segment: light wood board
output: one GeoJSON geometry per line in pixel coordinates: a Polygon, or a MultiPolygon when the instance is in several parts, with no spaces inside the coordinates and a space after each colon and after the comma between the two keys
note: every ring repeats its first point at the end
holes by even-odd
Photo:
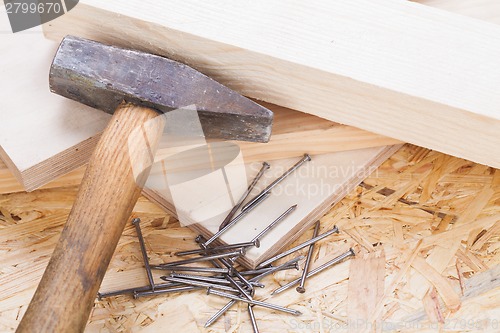
{"type": "MultiPolygon", "coordinates": [[[[260,249],[249,252],[242,262],[248,266],[253,266],[264,258],[272,255],[292,241],[335,203],[373,171],[388,157],[396,150],[398,146],[388,146],[362,149],[354,151],[331,153],[312,157],[315,163],[306,167],[307,173],[301,172],[296,176],[291,177],[283,184],[289,191],[273,195],[268,202],[251,214],[222,238],[222,243],[233,243],[241,241],[246,237],[247,233],[240,233],[250,222],[255,230],[265,227],[273,218],[278,216],[280,209],[284,210],[295,203],[299,203],[299,209],[283,222],[281,227],[268,236],[260,249]]],[[[192,229],[206,236],[213,234],[231,206],[240,196],[246,185],[235,188],[234,201],[225,201],[225,207],[219,209],[220,214],[202,224],[196,224],[196,219],[191,218],[184,222],[192,229]]],[[[177,213],[171,194],[166,188],[167,192],[151,188],[145,188],[143,194],[176,217],[177,213]]],[[[82,167],[45,185],[42,189],[58,188],[72,186],[79,184],[86,168],[82,167]]],[[[12,175],[0,161],[0,194],[23,191],[21,187],[12,175]]],[[[297,159],[283,159],[271,161],[272,169],[267,174],[263,181],[252,194],[269,182],[294,163],[297,159]]],[[[252,180],[261,164],[255,162],[246,165],[247,179],[252,180]]],[[[209,207],[209,211],[214,212],[213,207],[209,207]]]]}
{"type": "Polygon", "coordinates": [[[370,322],[371,313],[384,294],[385,267],[386,261],[384,250],[380,251],[367,253],[363,250],[356,254],[356,258],[352,259],[349,268],[348,303],[349,333],[365,333],[377,331],[377,326],[381,326],[382,323],[376,323],[373,327],[370,322]]]}
{"type": "Polygon", "coordinates": [[[177,1],[110,1],[84,0],[69,13],[45,26],[46,35],[57,40],[69,33],[106,42],[147,50],[184,61],[245,95],[313,114],[324,118],[364,129],[495,167],[500,167],[500,99],[498,91],[500,84],[500,27],[495,25],[412,2],[395,0],[319,1],[313,4],[299,0],[280,3],[265,1],[233,1],[229,7],[224,0],[206,2],[199,0],[177,1]]]}
{"type": "MultiPolygon", "coordinates": [[[[40,31],[33,29],[23,33],[0,35],[0,63],[0,116],[2,128],[0,135],[0,156],[26,190],[33,190],[86,163],[100,135],[109,118],[107,114],[53,94],[48,91],[48,73],[51,61],[57,47],[57,43],[44,39],[40,31]]],[[[399,141],[352,127],[338,124],[313,116],[274,105],[265,104],[275,112],[274,130],[271,142],[265,145],[245,142],[239,143],[247,161],[270,160],[299,156],[306,150],[314,154],[381,146],[399,143],[399,141]]],[[[7,17],[3,11],[0,15],[0,29],[9,30],[7,17]]]]}
{"type": "MultiPolygon", "coordinates": [[[[341,233],[317,243],[312,257],[311,268],[315,268],[352,247],[360,254],[368,244],[372,253],[383,247],[385,254],[385,289],[381,313],[374,319],[381,322],[388,331],[400,330],[405,333],[435,332],[438,325],[456,327],[453,331],[498,332],[496,324],[500,314],[500,204],[500,171],[410,145],[405,145],[364,182],[375,187],[359,186],[321,218],[321,234],[335,225],[341,226],[341,233]],[[440,284],[440,292],[446,291],[445,282],[460,296],[461,308],[455,312],[450,310],[438,291],[430,303],[416,291],[411,275],[417,273],[413,264],[439,250],[443,240],[462,239],[463,235],[479,239],[471,246],[465,241],[441,273],[442,281],[429,273],[423,277],[433,285],[440,284]],[[471,204],[484,187],[491,187],[496,192],[477,218],[457,227],[453,221],[461,216],[470,216],[471,204]],[[429,317],[430,309],[440,313],[440,317],[429,317]],[[497,220],[486,224],[483,219],[497,216],[497,220]],[[411,255],[420,241],[420,246],[413,261],[411,255]],[[372,243],[382,244],[371,248],[372,243]]],[[[10,332],[15,330],[39,282],[77,193],[77,186],[0,195],[0,332],[10,332]]],[[[226,299],[206,295],[204,289],[197,292],[160,295],[136,300],[127,295],[97,300],[85,333],[138,332],[148,327],[157,328],[168,323],[186,323],[187,317],[193,322],[178,332],[197,332],[195,326],[202,332],[224,333],[233,330],[244,332],[252,331],[245,304],[235,305],[207,330],[203,328],[205,321],[227,303],[226,299]],[[178,308],[186,310],[185,315],[173,310],[178,308]]],[[[347,332],[352,324],[349,320],[351,266],[354,258],[306,280],[306,294],[298,294],[293,288],[279,295],[269,296],[275,288],[301,276],[301,271],[280,272],[261,280],[267,288],[256,290],[255,299],[293,308],[302,312],[303,316],[295,317],[262,308],[254,308],[260,330],[267,333],[306,332],[347,332]]],[[[195,248],[196,233],[184,227],[153,203],[141,197],[134,210],[134,217],[140,217],[149,258],[155,264],[172,260],[173,252],[195,248]]],[[[130,223],[126,228],[107,272],[102,288],[103,292],[148,285],[134,226],[130,223]]],[[[290,245],[294,246],[311,238],[312,227],[290,245]]],[[[6,172],[0,174],[0,184],[14,178],[6,172]]],[[[165,272],[155,272],[155,282],[161,282],[159,276],[165,272]]],[[[307,248],[296,254],[306,255],[307,248]]],[[[352,300],[361,305],[362,298],[352,300]]]]}
{"type": "MultiPolygon", "coordinates": [[[[26,189],[31,190],[85,163],[89,157],[109,116],[102,112],[71,101],[51,93],[48,88],[48,72],[53,55],[57,47],[56,43],[46,40],[40,31],[32,30],[22,33],[6,33],[0,35],[0,117],[1,121],[0,144],[0,156],[14,173],[19,181],[26,189]]],[[[7,16],[3,10],[0,14],[0,29],[5,32],[9,30],[7,16]]]]}
{"type": "MultiPolygon", "coordinates": [[[[280,251],[305,231],[333,205],[339,201],[362,181],[378,168],[377,167],[398,149],[399,145],[393,146],[370,148],[360,150],[327,154],[312,157],[312,161],[306,163],[274,189],[270,197],[242,219],[219,238],[217,244],[230,244],[248,242],[292,205],[298,204],[297,209],[262,238],[260,247],[250,249],[239,262],[251,268],[280,251]]],[[[208,238],[215,233],[234,203],[227,199],[226,186],[231,189],[236,202],[246,188],[247,184],[224,184],[224,181],[214,181],[214,179],[229,179],[218,174],[222,172],[218,169],[209,175],[203,174],[201,178],[185,181],[186,187],[179,190],[186,195],[176,200],[172,187],[156,190],[149,184],[144,191],[145,196],[179,217],[181,223],[198,232],[208,238]]],[[[297,159],[272,160],[270,168],[251,194],[250,198],[257,194],[295,163],[297,159]]],[[[246,166],[248,179],[252,179],[260,168],[260,163],[254,163],[246,166]]],[[[164,176],[165,182],[170,181],[169,175],[165,172],[164,176]]]]}
{"type": "Polygon", "coordinates": [[[498,24],[500,24],[500,2],[496,0],[416,0],[416,2],[429,6],[442,9],[456,13],[498,24]]]}

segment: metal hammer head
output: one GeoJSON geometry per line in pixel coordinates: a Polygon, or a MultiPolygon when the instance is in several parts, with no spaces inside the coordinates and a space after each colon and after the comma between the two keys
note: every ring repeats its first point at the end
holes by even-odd
{"type": "Polygon", "coordinates": [[[231,90],[187,65],[159,56],[143,52],[120,48],[73,36],[67,36],[62,41],[51,66],[49,78],[51,91],[90,106],[112,113],[123,100],[153,108],[162,112],[166,112],[192,105],[196,105],[205,136],[211,138],[265,142],[269,140],[272,125],[273,113],[269,110],[231,90]]]}

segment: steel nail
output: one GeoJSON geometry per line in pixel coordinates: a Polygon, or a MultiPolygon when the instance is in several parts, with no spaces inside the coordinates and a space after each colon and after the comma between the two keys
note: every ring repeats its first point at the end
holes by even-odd
{"type": "Polygon", "coordinates": [[[256,320],[255,315],[253,311],[253,305],[249,304],[248,305],[247,307],[251,322],[253,330],[254,333],[259,333],[259,331],[256,320]]]}
{"type": "Polygon", "coordinates": [[[265,272],[275,267],[267,267],[265,268],[257,269],[253,270],[249,270],[241,271],[240,274],[244,276],[253,275],[257,275],[265,272]]]}
{"type": "Polygon", "coordinates": [[[197,272],[210,273],[214,273],[229,274],[230,270],[226,268],[203,267],[184,266],[151,266],[151,268],[155,269],[171,271],[186,271],[197,272]]]}
{"type": "MultiPolygon", "coordinates": [[[[307,255],[302,274],[300,281],[299,286],[296,287],[296,291],[300,293],[304,293],[305,291],[305,287],[304,287],[307,274],[309,270],[310,263],[314,249],[316,243],[312,243],[309,247],[307,255]]],[[[317,236],[319,232],[320,222],[320,221],[317,221],[315,225],[315,226],[312,238],[318,237],[317,236]]]]}
{"type": "MultiPolygon", "coordinates": [[[[278,267],[279,267],[283,266],[281,265],[276,267],[273,266],[261,268],[260,269],[250,270],[240,271],[240,274],[244,276],[253,275],[258,275],[266,272],[270,270],[273,270],[278,267]]],[[[283,270],[294,269],[299,270],[300,268],[297,262],[296,262],[284,266],[279,270],[283,270]]],[[[301,258],[305,258],[302,255],[301,258]]]]}
{"type": "MultiPolygon", "coordinates": [[[[98,299],[101,300],[99,299],[115,296],[127,294],[133,294],[134,292],[149,291],[151,290],[151,286],[147,286],[131,288],[124,289],[107,292],[102,293],[98,291],[98,299]]],[[[178,286],[180,285],[176,283],[164,283],[162,284],[155,284],[155,289],[159,289],[178,286]]]]}
{"type": "Polygon", "coordinates": [[[273,304],[265,302],[263,302],[255,300],[251,300],[247,299],[237,296],[218,291],[211,288],[207,289],[207,294],[211,294],[239,301],[245,302],[250,304],[264,307],[283,312],[298,316],[302,314],[300,311],[288,308],[273,304]]]}
{"type": "Polygon", "coordinates": [[[176,266],[183,265],[205,261],[208,261],[216,259],[225,258],[243,255],[244,253],[244,249],[239,249],[239,250],[227,253],[218,254],[214,254],[205,256],[198,257],[182,260],[163,264],[157,265],[163,267],[176,266]]]}
{"type": "Polygon", "coordinates": [[[213,283],[201,281],[199,280],[194,280],[179,278],[166,276],[162,278],[167,281],[185,284],[188,285],[197,286],[207,288],[211,288],[232,292],[237,292],[240,290],[238,290],[226,285],[221,285],[213,283]]]}
{"type": "Polygon", "coordinates": [[[184,251],[176,252],[175,255],[180,256],[190,255],[197,254],[209,254],[211,253],[234,249],[252,247],[250,246],[260,247],[260,243],[257,239],[256,241],[250,242],[245,242],[226,245],[203,249],[196,249],[184,251]]]}
{"type": "Polygon", "coordinates": [[[338,229],[335,225],[332,229],[322,234],[318,235],[318,236],[296,246],[290,249],[275,256],[264,261],[258,265],[257,264],[257,268],[260,268],[265,266],[292,253],[297,251],[310,245],[329,236],[334,233],[338,233],[339,231],[338,229]]]}
{"type": "Polygon", "coordinates": [[[146,296],[150,296],[168,293],[183,292],[196,290],[203,289],[203,287],[195,286],[186,286],[184,287],[176,287],[164,289],[155,289],[154,291],[134,292],[134,298],[136,299],[140,297],[146,296]]]}
{"type": "Polygon", "coordinates": [[[252,284],[243,276],[236,270],[235,270],[231,264],[224,260],[221,260],[222,264],[228,268],[229,269],[231,269],[233,274],[250,290],[252,290],[254,289],[252,284]]]}
{"type": "Polygon", "coordinates": [[[246,290],[241,286],[229,275],[228,274],[225,278],[246,298],[249,300],[253,300],[252,296],[251,295],[254,289],[253,286],[249,285],[251,286],[250,291],[251,294],[248,294],[246,290]]]}
{"type": "MultiPolygon", "coordinates": [[[[209,276],[205,276],[186,274],[182,274],[174,272],[170,273],[170,277],[187,279],[192,280],[196,280],[208,282],[218,284],[222,284],[227,285],[231,283],[227,280],[223,278],[223,276],[219,277],[209,276]]],[[[250,282],[253,286],[261,288],[265,287],[266,286],[261,283],[257,282],[250,282]]],[[[166,280],[166,276],[159,277],[163,280],[166,280]]]]}
{"type": "Polygon", "coordinates": [[[290,207],[277,218],[256,236],[251,240],[251,242],[260,241],[260,239],[264,236],[271,230],[280,222],[283,220],[297,208],[297,204],[294,205],[290,207]]]}
{"type": "Polygon", "coordinates": [[[155,289],[155,285],[151,270],[151,269],[147,253],[144,240],[141,229],[140,224],[140,219],[135,217],[132,221],[132,223],[135,227],[140,246],[147,275],[149,283],[151,287],[151,291],[155,289]]]}
{"type": "MultiPolygon", "coordinates": [[[[173,272],[170,275],[170,277],[188,279],[193,280],[197,280],[214,283],[219,284],[229,284],[229,281],[226,280],[222,278],[219,278],[211,276],[206,276],[187,274],[185,274],[173,272]]],[[[161,279],[165,280],[166,276],[162,276],[161,279]]]]}
{"type": "Polygon", "coordinates": [[[215,313],[212,317],[208,319],[204,326],[206,328],[207,328],[223,315],[226,312],[238,301],[234,300],[231,300],[223,307],[215,313]]]}
{"type": "Polygon", "coordinates": [[[265,277],[278,271],[297,267],[294,265],[298,265],[298,262],[304,258],[304,256],[299,256],[281,265],[272,268],[254,277],[249,280],[251,282],[258,281],[265,277]]]}
{"type": "MultiPolygon", "coordinates": [[[[308,272],[306,277],[308,278],[336,264],[337,264],[346,258],[350,256],[355,256],[355,254],[352,248],[350,250],[331,260],[324,264],[309,272],[308,272]]],[[[297,279],[292,281],[273,291],[271,294],[272,295],[278,294],[300,282],[300,278],[297,279]]]]}
{"type": "Polygon", "coordinates": [[[232,227],[245,216],[266,199],[271,195],[267,194],[260,197],[259,200],[255,201],[253,205],[247,209],[248,210],[243,211],[232,220],[223,228],[218,231],[204,243],[200,243],[204,249],[205,248],[211,243],[232,227]]]}
{"type": "Polygon", "coordinates": [[[264,173],[270,166],[267,162],[263,162],[262,166],[258,173],[242,196],[236,204],[231,210],[223,221],[219,227],[219,231],[220,230],[226,226],[231,220],[253,189],[264,173]]]}
{"type": "Polygon", "coordinates": [[[243,212],[250,208],[254,203],[267,193],[268,193],[277,185],[293,172],[303,164],[306,162],[311,160],[311,158],[308,154],[304,154],[304,157],[299,161],[283,174],[275,180],[257,195],[246,204],[246,205],[242,207],[241,211],[243,212]]]}

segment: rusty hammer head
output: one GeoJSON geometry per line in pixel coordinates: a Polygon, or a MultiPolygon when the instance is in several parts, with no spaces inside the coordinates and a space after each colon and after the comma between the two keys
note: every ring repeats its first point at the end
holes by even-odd
{"type": "Polygon", "coordinates": [[[123,100],[155,109],[162,112],[166,112],[192,105],[196,106],[206,138],[215,138],[263,142],[268,142],[271,132],[273,113],[269,110],[233,91],[187,65],[159,56],[143,52],[120,48],[73,36],[66,36],[61,43],[51,66],[49,80],[51,91],[90,106],[112,113],[123,100]]]}

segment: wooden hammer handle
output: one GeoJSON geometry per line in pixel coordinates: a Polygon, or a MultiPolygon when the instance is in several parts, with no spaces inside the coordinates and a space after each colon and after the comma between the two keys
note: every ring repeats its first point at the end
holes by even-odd
{"type": "Polygon", "coordinates": [[[157,117],[158,113],[151,109],[124,103],[118,107],[103,134],[89,163],[74,204],[56,247],[34,296],[16,332],[83,332],[95,300],[97,292],[126,223],[139,196],[147,178],[164,125],[164,117],[157,117]]]}

